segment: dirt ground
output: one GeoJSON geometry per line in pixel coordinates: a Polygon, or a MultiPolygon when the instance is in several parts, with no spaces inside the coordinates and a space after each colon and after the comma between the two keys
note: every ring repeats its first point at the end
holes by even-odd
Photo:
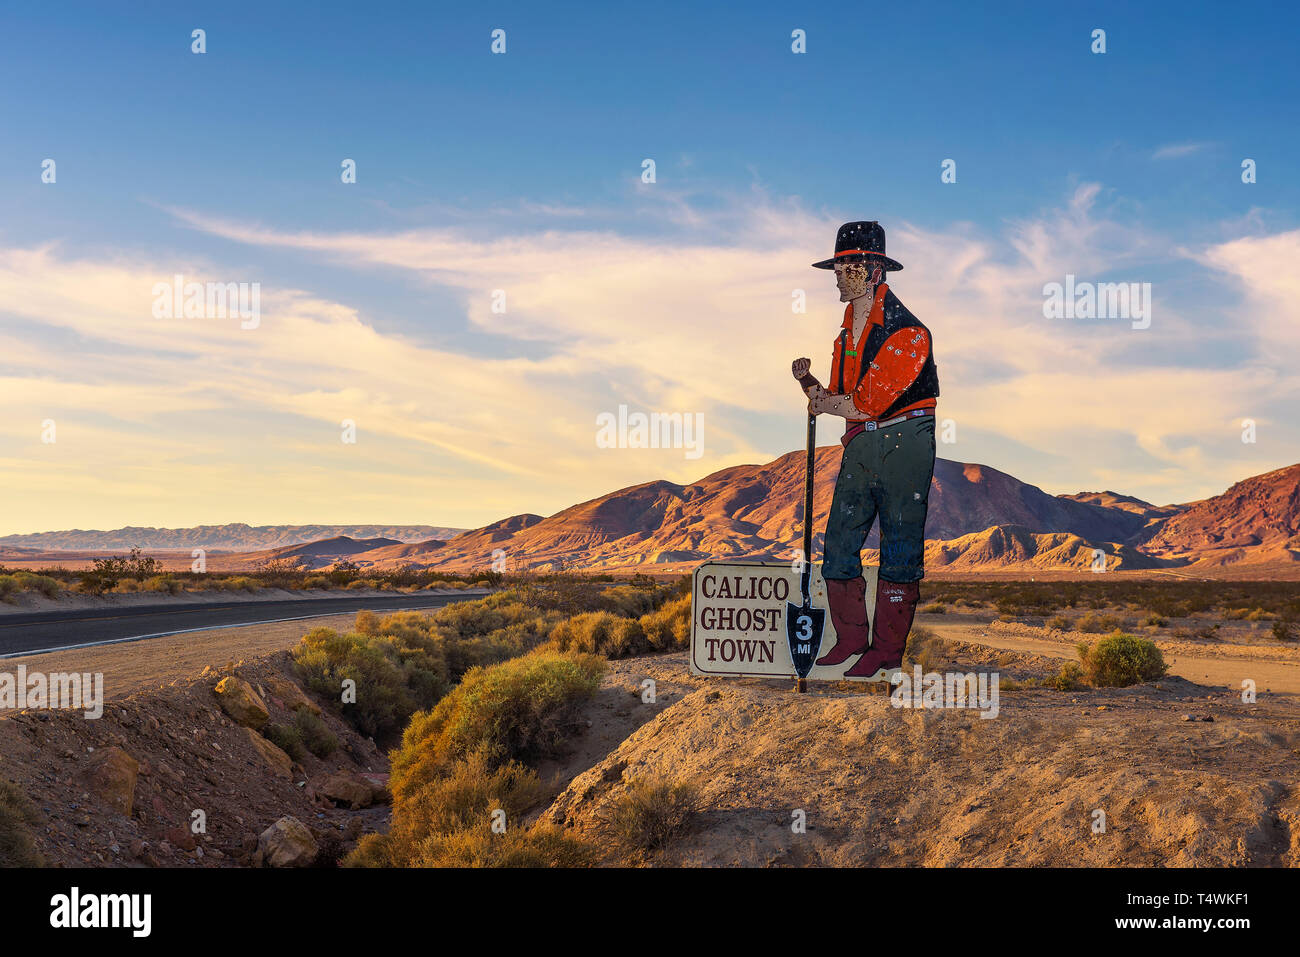
{"type": "MultiPolygon", "coordinates": [[[[688,832],[647,862],[663,866],[1300,866],[1300,700],[1289,694],[1262,694],[1256,703],[1244,704],[1239,694],[1173,678],[1132,688],[1067,692],[1031,690],[1001,692],[998,717],[984,720],[975,710],[896,708],[884,694],[869,694],[860,686],[818,686],[799,696],[785,682],[686,678],[686,655],[678,654],[616,662],[588,716],[615,735],[633,724],[637,730],[588,768],[591,752],[580,747],[569,770],[577,775],[542,816],[600,841],[602,810],[635,778],[659,779],[695,785],[699,815],[688,832]],[[648,676],[672,696],[656,706],[643,705],[629,693],[648,676]]],[[[1008,651],[984,655],[984,665],[963,661],[960,645],[952,667],[1034,669],[1035,658],[1008,651]]]]}
{"type": "MultiPolygon", "coordinates": [[[[996,717],[985,719],[975,709],[904,709],[860,684],[816,685],[797,696],[786,681],[693,678],[685,653],[613,661],[569,754],[538,767],[556,799],[533,815],[600,839],[602,810],[634,779],[660,778],[694,785],[698,812],[687,832],[645,863],[663,866],[973,865],[1300,866],[1300,649],[1243,633],[1239,642],[1155,637],[1172,666],[1169,678],[1127,689],[1014,690],[1010,683],[1050,675],[1075,656],[1074,642],[1097,637],[1031,624],[949,614],[920,617],[943,640],[937,670],[996,672],[1005,680],[996,717]],[[1240,681],[1248,676],[1258,684],[1258,700],[1243,702],[1240,681]]],[[[322,778],[335,771],[384,774],[386,756],[334,718],[328,720],[346,746],[325,762],[308,756],[286,779],[273,774],[216,704],[211,686],[231,670],[262,687],[271,675],[292,676],[285,651],[313,626],[350,627],[353,614],[316,620],[226,629],[8,660],[2,669],[102,671],[111,703],[98,722],[71,712],[30,712],[0,716],[0,775],[18,783],[43,814],[38,841],[50,861],[61,864],[211,866],[248,865],[255,835],[286,813],[300,818],[337,852],[361,832],[384,826],[385,808],[338,808],[317,793],[322,778]],[[135,814],[116,814],[85,787],[83,774],[99,748],[121,747],[142,763],[135,814]],[[207,812],[210,832],[190,851],[173,839],[194,807],[207,812]]]]}

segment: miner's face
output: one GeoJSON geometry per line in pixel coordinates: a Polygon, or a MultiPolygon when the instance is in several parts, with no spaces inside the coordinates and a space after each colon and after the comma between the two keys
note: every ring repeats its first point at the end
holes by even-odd
{"type": "Polygon", "coordinates": [[[868,294],[881,279],[880,267],[867,263],[846,263],[835,265],[834,269],[841,302],[848,302],[868,294]]]}

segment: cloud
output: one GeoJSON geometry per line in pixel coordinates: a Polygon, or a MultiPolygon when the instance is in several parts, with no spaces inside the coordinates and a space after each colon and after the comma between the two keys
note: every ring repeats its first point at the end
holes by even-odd
{"type": "MultiPolygon", "coordinates": [[[[288,230],[181,209],[172,214],[193,229],[256,247],[293,250],[353,272],[359,281],[450,289],[463,305],[462,321],[513,346],[500,356],[471,354],[453,336],[421,341],[387,332],[364,309],[259,277],[225,275],[221,265],[195,257],[72,259],[55,246],[0,249],[0,342],[11,344],[0,391],[12,412],[3,426],[23,463],[58,461],[63,490],[100,489],[114,516],[80,524],[218,521],[415,521],[475,525],[521,510],[548,512],[622,486],[665,477],[684,483],[727,465],[766,460],[800,444],[800,401],[788,361],[807,354],[824,377],[841,311],[830,274],[808,268],[827,248],[840,217],[755,193],[701,211],[685,196],[671,196],[661,222],[681,226],[649,236],[620,228],[552,229],[484,237],[461,227],[384,232],[288,230]],[[152,286],[178,272],[203,281],[262,281],[263,318],[257,330],[241,330],[237,320],[157,320],[151,314],[152,286]],[[596,415],[622,405],[647,411],[704,413],[705,455],[695,462],[679,451],[596,449],[596,415]],[[61,422],[57,448],[40,445],[38,423],[50,415],[61,422]],[[354,447],[338,440],[343,419],[356,420],[361,438],[354,447]],[[495,290],[505,291],[506,313],[492,311],[495,290]],[[790,308],[801,290],[808,312],[790,308]]],[[[1295,408],[1296,377],[1279,358],[1279,343],[1295,344],[1297,234],[1251,237],[1192,252],[1113,213],[1106,189],[1085,183],[1056,206],[992,232],[965,223],[934,230],[910,223],[889,224],[889,249],[907,268],[890,279],[900,296],[934,331],[943,391],[939,414],[957,421],[963,441],[939,454],[971,461],[1000,448],[1013,457],[987,463],[1053,490],[1087,489],[1095,481],[1165,501],[1209,495],[1237,478],[1291,461],[1286,410],[1295,408]],[[1071,323],[1042,318],[1042,285],[1071,273],[1085,279],[1148,270],[1152,263],[1223,272],[1227,294],[1221,301],[1164,307],[1150,330],[1134,331],[1123,321],[1071,323]],[[1272,446],[1241,450],[1231,417],[1253,413],[1262,421],[1278,418],[1272,446]],[[1191,362],[1176,346],[1203,336],[1230,336],[1238,355],[1191,362]],[[1014,457],[1017,446],[1055,451],[1053,471],[1014,457]]],[[[19,468],[21,485],[0,524],[25,530],[74,524],[75,506],[43,492],[40,468],[19,468]]]]}
{"type": "Polygon", "coordinates": [[[1213,144],[1201,142],[1188,142],[1177,144],[1169,144],[1156,149],[1152,155],[1153,160],[1176,159],[1201,152],[1213,144]]]}

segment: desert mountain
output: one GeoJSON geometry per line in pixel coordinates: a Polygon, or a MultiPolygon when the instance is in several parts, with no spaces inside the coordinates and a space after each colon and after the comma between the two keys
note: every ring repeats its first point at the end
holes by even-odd
{"type": "Polygon", "coordinates": [[[1176,559],[1190,559],[1210,565],[1300,561],[1300,463],[1249,478],[1235,484],[1222,494],[1191,504],[1159,525],[1141,543],[1143,550],[1153,555],[1176,559]]]}
{"type": "MultiPolygon", "coordinates": [[[[508,568],[591,568],[651,565],[670,568],[691,565],[707,559],[781,560],[790,558],[800,536],[803,481],[803,453],[790,453],[766,464],[730,467],[686,485],[657,481],[629,487],[571,507],[546,518],[522,514],[446,540],[359,553],[351,560],[380,568],[402,563],[450,569],[484,568],[504,552],[508,568]]],[[[957,570],[1024,568],[1088,570],[1100,548],[1106,555],[1106,568],[1145,568],[1188,563],[1188,556],[1146,552],[1138,543],[1156,536],[1163,524],[1183,514],[1188,506],[1157,506],[1112,491],[1056,497],[989,466],[937,459],[927,522],[927,564],[957,570]]],[[[814,495],[814,526],[823,529],[829,510],[842,449],[838,446],[817,449],[814,495]]],[[[868,550],[878,545],[875,532],[866,542],[868,550]]]]}
{"type": "Polygon", "coordinates": [[[422,525],[351,525],[347,526],[306,525],[251,526],[241,523],[180,528],[128,527],[109,531],[91,530],[72,530],[0,536],[0,546],[15,546],[50,551],[124,551],[136,546],[146,549],[162,550],[202,548],[212,550],[247,551],[279,548],[343,536],[356,539],[390,539],[398,543],[450,538],[464,529],[422,525]]]}

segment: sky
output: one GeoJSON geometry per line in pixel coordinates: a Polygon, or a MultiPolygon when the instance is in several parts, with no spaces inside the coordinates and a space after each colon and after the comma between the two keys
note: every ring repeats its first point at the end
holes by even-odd
{"type": "MultiPolygon", "coordinates": [[[[379,523],[474,527],[522,511],[544,515],[624,486],[661,479],[685,484],[732,465],[762,463],[803,445],[804,402],[788,368],[803,355],[824,380],[842,314],[832,274],[809,265],[830,255],[839,223],[870,218],[886,227],[893,292],[931,329],[940,376],[940,457],[992,466],[1052,493],[1112,489],[1163,504],[1207,497],[1246,477],[1300,461],[1300,193],[1296,9],[1286,4],[905,4],[816,8],[794,3],[519,4],[155,3],[6,5],[0,13],[0,397],[10,411],[0,419],[0,534],[131,525],[379,523]],[[1150,320],[1044,316],[1045,286],[1073,282],[1150,284],[1150,320]],[[598,419],[621,408],[701,422],[695,448],[601,448],[598,419]],[[159,315],[157,288],[185,282],[257,284],[258,317],[159,315]]],[[[818,439],[831,444],[840,430],[823,418],[818,439]]]]}

